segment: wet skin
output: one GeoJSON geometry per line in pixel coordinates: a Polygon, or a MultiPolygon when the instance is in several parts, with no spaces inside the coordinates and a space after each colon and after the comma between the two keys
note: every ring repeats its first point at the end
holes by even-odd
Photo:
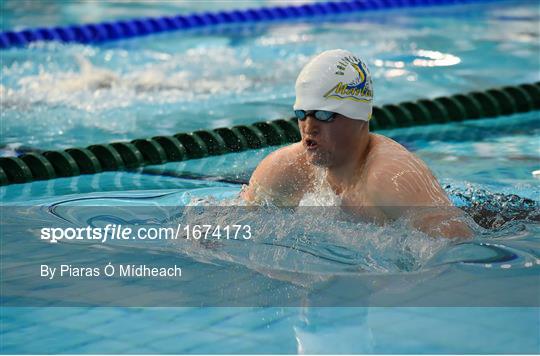
{"type": "Polygon", "coordinates": [[[433,236],[456,238],[471,237],[471,231],[462,219],[463,212],[454,207],[434,176],[424,162],[401,145],[389,138],[369,132],[368,122],[353,119],[337,114],[332,122],[322,122],[309,115],[306,120],[298,122],[302,138],[301,142],[284,147],[270,154],[261,162],[252,175],[249,185],[243,189],[241,195],[246,201],[254,203],[268,202],[280,206],[297,206],[304,195],[317,190],[316,177],[322,171],[326,182],[335,194],[341,197],[341,207],[359,218],[383,224],[402,217],[408,217],[411,226],[433,236]]]}

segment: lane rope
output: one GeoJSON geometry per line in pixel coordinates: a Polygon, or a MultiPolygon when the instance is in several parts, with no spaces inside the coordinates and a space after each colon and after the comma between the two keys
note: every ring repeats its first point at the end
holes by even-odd
{"type": "MultiPolygon", "coordinates": [[[[97,144],[82,148],[71,148],[63,150],[27,153],[17,156],[0,158],[0,185],[5,185],[97,173],[108,171],[132,170],[140,167],[199,158],[293,143],[300,140],[300,134],[296,117],[230,127],[179,133],[171,136],[159,136],[137,139],[127,142],[116,142],[105,144],[97,144]]],[[[540,110],[540,81],[532,84],[525,84],[428,99],[424,99],[374,107],[372,119],[370,125],[371,130],[381,130],[423,125],[457,122],[540,110]]]]}
{"type": "Polygon", "coordinates": [[[89,24],[78,24],[67,26],[43,27],[26,29],[19,31],[5,31],[0,33],[0,49],[25,46],[33,42],[42,41],[55,41],[67,43],[97,43],[144,36],[164,32],[186,30],[221,25],[287,21],[299,19],[305,19],[347,13],[407,7],[423,7],[441,5],[448,5],[494,1],[495,0],[352,0],[339,2],[335,1],[305,4],[296,6],[278,6],[214,12],[208,12],[183,15],[140,18],[89,24]]]}

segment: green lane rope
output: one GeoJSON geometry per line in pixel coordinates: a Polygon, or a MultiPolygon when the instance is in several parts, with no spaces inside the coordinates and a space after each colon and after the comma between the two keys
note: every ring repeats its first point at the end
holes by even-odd
{"type": "MultiPolygon", "coordinates": [[[[290,118],[209,130],[200,130],[189,133],[179,133],[172,136],[158,136],[150,138],[135,139],[130,142],[118,142],[92,145],[85,148],[73,148],[57,151],[48,151],[41,153],[27,153],[17,157],[0,157],[0,185],[5,185],[97,173],[108,171],[130,170],[147,165],[155,165],[176,161],[180,161],[291,143],[300,141],[300,134],[296,118],[290,118]]],[[[440,123],[457,122],[464,120],[487,118],[531,111],[540,109],[540,81],[532,84],[525,84],[430,99],[424,99],[374,107],[370,128],[374,130],[379,130],[440,123]]]]}

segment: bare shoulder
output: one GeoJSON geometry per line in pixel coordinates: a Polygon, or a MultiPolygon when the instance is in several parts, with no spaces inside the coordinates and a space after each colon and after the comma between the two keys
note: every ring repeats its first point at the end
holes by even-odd
{"type": "Polygon", "coordinates": [[[312,170],[307,163],[304,150],[300,144],[296,143],[277,150],[273,152],[263,159],[259,164],[252,175],[248,187],[245,187],[242,193],[242,197],[248,201],[270,200],[280,205],[294,205],[296,200],[300,199],[303,194],[303,189],[311,180],[312,170]]]}
{"type": "Polygon", "coordinates": [[[371,204],[378,206],[387,218],[395,219],[405,215],[409,217],[411,226],[431,236],[438,236],[450,238],[466,238],[472,236],[472,232],[463,218],[463,212],[457,208],[455,208],[433,174],[428,167],[421,159],[401,145],[391,139],[374,134],[375,141],[369,157],[368,175],[366,179],[367,196],[371,204]]]}
{"type": "Polygon", "coordinates": [[[420,158],[392,139],[379,135],[372,135],[373,143],[366,165],[367,176],[365,185],[368,189],[368,196],[376,203],[389,206],[402,205],[448,205],[449,201],[444,191],[427,165],[420,158]]]}

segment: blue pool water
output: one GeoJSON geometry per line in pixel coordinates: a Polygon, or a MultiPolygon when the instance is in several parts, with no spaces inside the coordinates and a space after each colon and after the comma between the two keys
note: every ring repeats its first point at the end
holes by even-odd
{"type": "MultiPolygon", "coordinates": [[[[93,46],[44,43],[1,52],[2,156],[29,150],[42,150],[244,123],[289,116],[294,96],[294,78],[311,55],[333,47],[348,48],[364,57],[373,71],[377,104],[540,80],[538,6],[528,1],[503,1],[474,5],[392,11],[339,16],[322,21],[236,27],[165,34],[93,46]]],[[[3,234],[2,263],[23,268],[27,256],[39,256],[50,263],[91,259],[102,262],[133,256],[141,263],[159,260],[181,263],[198,273],[219,274],[229,262],[241,266],[240,276],[253,278],[252,287],[283,283],[283,274],[349,277],[355,286],[392,280],[390,291],[402,291],[407,280],[418,286],[410,292],[418,299],[441,292],[457,300],[464,296],[473,300],[479,285],[496,293],[511,286],[517,296],[539,292],[540,228],[534,214],[505,223],[514,213],[532,206],[537,213],[540,199],[539,181],[530,173],[540,168],[539,111],[493,119],[384,131],[426,161],[456,204],[468,209],[483,198],[495,208],[494,229],[479,228],[474,240],[455,246],[405,230],[398,223],[386,227],[328,224],[319,231],[324,240],[308,246],[296,236],[309,230],[308,222],[299,218],[295,227],[277,213],[270,221],[286,233],[277,244],[231,246],[205,250],[185,244],[113,245],[104,250],[100,245],[61,244],[54,249],[31,233],[3,234]]],[[[412,299],[411,306],[297,307],[172,308],[74,307],[1,307],[1,353],[465,353],[540,353],[540,311],[537,301],[526,307],[509,299],[502,307],[479,302],[483,307],[425,305],[412,299]]],[[[232,200],[260,160],[275,148],[259,150],[145,168],[130,172],[114,172],[1,187],[2,206],[60,206],[83,204],[107,207],[122,205],[180,205],[195,201],[202,205],[232,200]]],[[[30,8],[22,15],[9,0],[1,5],[9,9],[4,25],[12,28],[36,23],[35,13],[48,13],[42,20],[51,25],[104,19],[95,8],[91,11],[74,3],[30,8]]],[[[114,18],[192,11],[206,5],[135,4],[128,6],[99,4],[114,18]]],[[[23,226],[27,217],[5,214],[2,227],[23,226]]],[[[37,217],[43,221],[55,221],[51,209],[43,209],[37,217]]],[[[191,280],[189,288],[204,288],[209,279],[191,280]]],[[[265,2],[241,2],[242,8],[265,2]]],[[[89,212],[78,219],[93,218],[89,212]]]]}

